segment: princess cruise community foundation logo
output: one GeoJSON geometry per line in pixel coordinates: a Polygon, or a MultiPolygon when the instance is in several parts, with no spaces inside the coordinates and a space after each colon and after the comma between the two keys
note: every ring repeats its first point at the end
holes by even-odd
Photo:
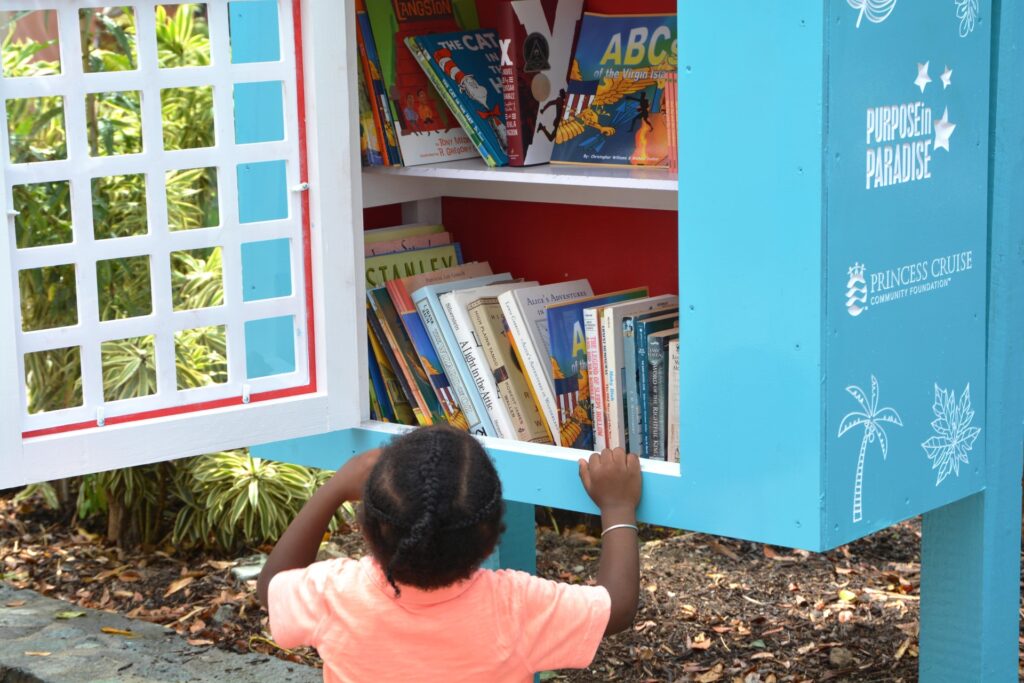
{"type": "Polygon", "coordinates": [[[845,295],[845,308],[850,316],[859,317],[870,308],[914,297],[950,286],[954,280],[973,270],[973,250],[917,261],[892,268],[870,271],[864,263],[856,262],[848,268],[845,295]]]}

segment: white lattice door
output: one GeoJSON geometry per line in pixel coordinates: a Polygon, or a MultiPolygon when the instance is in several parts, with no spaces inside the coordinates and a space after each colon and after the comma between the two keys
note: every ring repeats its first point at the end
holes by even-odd
{"type": "Polygon", "coordinates": [[[354,238],[360,222],[352,203],[350,86],[341,67],[348,57],[343,3],[302,3],[297,0],[212,0],[194,4],[105,3],[94,0],[0,0],[5,36],[0,94],[4,100],[0,174],[9,235],[0,242],[0,262],[8,269],[0,282],[0,370],[3,441],[0,451],[0,487],[354,426],[361,411],[359,399],[332,400],[329,389],[360,384],[355,372],[365,352],[359,335],[354,238]]]}

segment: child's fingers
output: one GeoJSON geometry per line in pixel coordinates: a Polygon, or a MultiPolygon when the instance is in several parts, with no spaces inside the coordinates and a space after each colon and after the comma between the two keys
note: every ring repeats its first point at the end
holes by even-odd
{"type": "Polygon", "coordinates": [[[579,475],[585,489],[589,492],[591,483],[589,469],[587,461],[581,458],[579,461],[579,475]]]}

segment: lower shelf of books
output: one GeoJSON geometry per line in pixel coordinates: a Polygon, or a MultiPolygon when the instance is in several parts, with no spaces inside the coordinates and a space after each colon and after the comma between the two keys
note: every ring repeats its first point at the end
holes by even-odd
{"type": "Polygon", "coordinates": [[[679,471],[679,299],[673,294],[651,296],[647,286],[596,294],[587,278],[542,285],[507,272],[495,273],[486,261],[463,262],[461,248],[440,225],[412,224],[366,231],[368,364],[371,418],[381,423],[412,426],[446,423],[491,440],[503,449],[574,460],[595,450],[620,447],[641,456],[646,466],[679,471]]]}

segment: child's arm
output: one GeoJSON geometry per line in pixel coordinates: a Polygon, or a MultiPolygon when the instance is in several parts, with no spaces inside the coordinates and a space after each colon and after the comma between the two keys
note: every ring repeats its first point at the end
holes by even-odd
{"type": "Polygon", "coordinates": [[[353,457],[320,488],[313,495],[283,534],[268,558],[260,574],[257,585],[257,597],[261,604],[267,605],[268,588],[271,580],[277,573],[291,569],[303,568],[314,562],[321,542],[331,519],[344,502],[360,499],[364,484],[379,456],[380,450],[374,449],[353,457]]]}
{"type": "MultiPolygon", "coordinates": [[[[580,459],[580,477],[586,491],[601,511],[602,529],[606,530],[615,525],[636,525],[636,510],[641,494],[641,476],[638,456],[626,453],[621,447],[591,455],[589,462],[580,459]]],[[[611,599],[610,615],[605,635],[610,635],[626,629],[632,623],[638,606],[639,590],[639,560],[637,532],[627,526],[613,529],[603,537],[597,583],[607,590],[611,599]]]]}

